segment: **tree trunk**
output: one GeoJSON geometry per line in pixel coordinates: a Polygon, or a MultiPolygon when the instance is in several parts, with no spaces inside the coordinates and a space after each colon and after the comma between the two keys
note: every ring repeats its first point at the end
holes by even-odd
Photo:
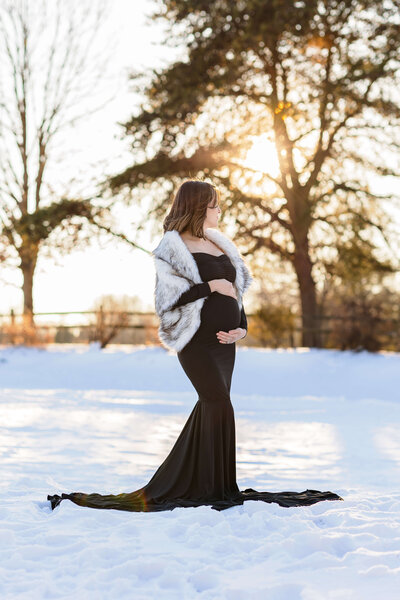
{"type": "Polygon", "coordinates": [[[317,317],[317,307],[316,286],[312,276],[312,263],[309,257],[307,250],[303,248],[297,248],[295,253],[294,262],[293,262],[299,286],[302,315],[302,345],[309,347],[320,347],[320,338],[319,325],[317,317]]]}
{"type": "Polygon", "coordinates": [[[37,257],[23,260],[22,259],[20,267],[22,271],[23,275],[23,299],[24,303],[23,310],[24,320],[28,325],[34,326],[33,307],[33,281],[34,273],[36,265],[37,257]]]}

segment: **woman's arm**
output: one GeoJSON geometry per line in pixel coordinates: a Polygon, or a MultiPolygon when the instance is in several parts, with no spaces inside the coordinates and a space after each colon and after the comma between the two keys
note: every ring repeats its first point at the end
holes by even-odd
{"type": "Polygon", "coordinates": [[[185,292],[181,295],[177,301],[171,308],[172,309],[194,301],[200,298],[207,296],[211,294],[211,290],[210,286],[208,282],[204,282],[202,283],[193,285],[185,292]]]}

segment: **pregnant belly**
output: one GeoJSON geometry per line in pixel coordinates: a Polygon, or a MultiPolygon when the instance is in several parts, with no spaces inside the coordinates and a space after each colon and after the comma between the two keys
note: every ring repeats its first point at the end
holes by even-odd
{"type": "Polygon", "coordinates": [[[241,316],[238,303],[236,299],[230,296],[217,292],[213,292],[206,300],[203,305],[201,313],[201,328],[215,333],[219,331],[227,331],[239,327],[241,319],[241,316]]]}

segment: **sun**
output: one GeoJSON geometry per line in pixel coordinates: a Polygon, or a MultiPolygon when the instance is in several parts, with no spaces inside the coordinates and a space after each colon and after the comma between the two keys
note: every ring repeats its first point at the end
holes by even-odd
{"type": "Polygon", "coordinates": [[[266,174],[276,178],[279,174],[279,162],[274,143],[270,140],[266,134],[263,134],[259,136],[253,136],[253,145],[247,152],[245,160],[242,164],[250,169],[255,170],[261,174],[266,174]]]}

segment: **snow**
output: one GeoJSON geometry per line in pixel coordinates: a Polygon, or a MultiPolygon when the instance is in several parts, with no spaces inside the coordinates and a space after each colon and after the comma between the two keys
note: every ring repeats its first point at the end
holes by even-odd
{"type": "Polygon", "coordinates": [[[307,507],[286,508],[253,500],[220,512],[207,507],[181,508],[159,513],[135,513],[79,507],[66,499],[52,512],[46,494],[75,491],[109,493],[133,491],[146,483],[169,451],[198,398],[174,354],[159,347],[137,347],[51,346],[44,349],[0,347],[0,443],[2,459],[0,522],[0,598],[5,599],[133,599],[326,600],[397,599],[400,580],[400,406],[398,389],[400,354],[390,353],[357,353],[312,349],[279,350],[253,349],[238,345],[231,394],[236,420],[237,476],[240,489],[250,487],[262,491],[318,489],[338,493],[345,501],[326,501],[307,507]]]}

